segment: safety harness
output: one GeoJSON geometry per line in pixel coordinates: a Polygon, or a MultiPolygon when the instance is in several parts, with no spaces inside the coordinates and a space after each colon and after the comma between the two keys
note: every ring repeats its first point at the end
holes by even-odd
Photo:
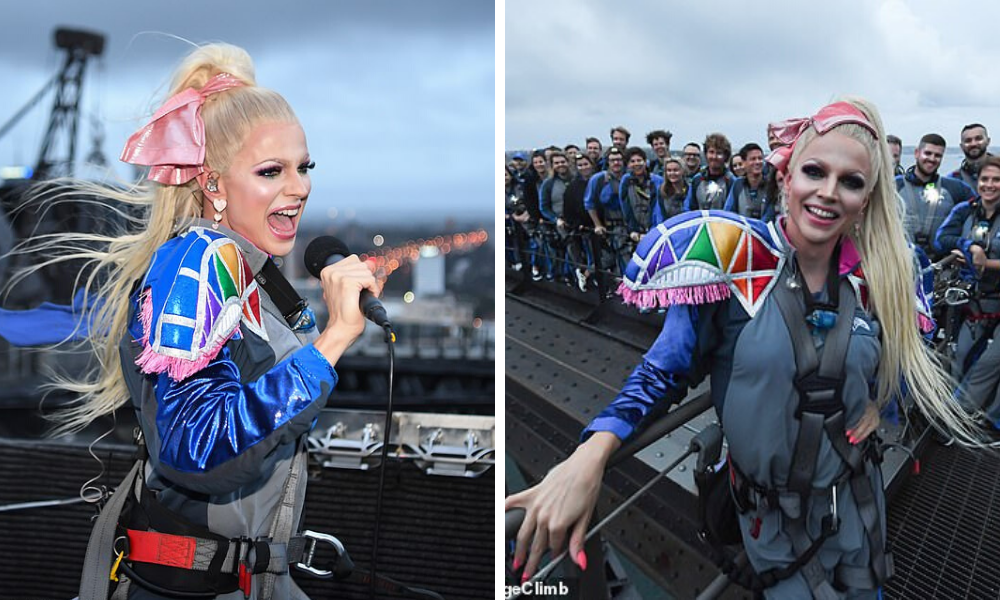
{"type": "Polygon", "coordinates": [[[913,216],[911,224],[915,230],[911,232],[915,243],[925,249],[933,249],[932,243],[935,232],[934,222],[938,218],[942,207],[947,207],[944,211],[945,216],[955,201],[950,191],[942,185],[943,181],[939,176],[935,181],[918,186],[912,180],[906,177],[901,194],[905,200],[908,213],[913,216]],[[925,199],[925,195],[929,190],[936,195],[936,200],[932,201],[925,199]],[[922,190],[919,196],[917,191],[918,187],[922,190]]]}
{"type": "MultiPolygon", "coordinates": [[[[140,439],[139,457],[97,518],[84,563],[80,600],[103,600],[108,597],[111,581],[117,583],[110,600],[125,600],[132,585],[169,597],[182,598],[210,598],[239,590],[249,599],[251,595],[255,576],[261,576],[258,598],[272,599],[277,576],[287,574],[292,566],[315,577],[367,583],[369,572],[355,568],[343,544],[335,536],[306,530],[295,535],[294,510],[304,499],[307,456],[304,446],[300,445],[292,462],[268,536],[255,538],[225,538],[183,518],[160,504],[142,476],[148,456],[140,439]],[[321,544],[327,544],[335,557],[322,566],[318,556],[321,544]]],[[[440,599],[440,595],[428,590],[407,586],[391,578],[377,575],[375,584],[384,591],[414,598],[440,599]]]]}
{"type": "Polygon", "coordinates": [[[133,467],[99,515],[89,545],[84,567],[80,599],[106,599],[111,580],[118,582],[112,600],[126,599],[132,583],[156,593],[182,598],[209,598],[241,589],[246,597],[250,597],[253,575],[262,575],[261,598],[271,598],[275,576],[288,572],[289,567],[306,557],[307,536],[292,536],[292,513],[296,500],[304,495],[305,449],[299,448],[292,462],[270,530],[270,536],[256,539],[244,538],[227,539],[187,520],[162,506],[145,483],[143,475],[148,454],[140,438],[138,459],[133,467]]]}
{"type": "Polygon", "coordinates": [[[845,428],[845,409],[842,398],[845,363],[857,300],[849,281],[839,281],[837,269],[840,254],[837,250],[832,258],[828,285],[830,304],[816,304],[799,276],[796,287],[801,287],[810,315],[806,315],[801,302],[787,285],[778,284],[773,293],[792,341],[796,365],[795,386],[800,398],[795,413],[800,422],[787,484],[784,489],[768,489],[750,481],[730,459],[733,498],[741,514],[760,506],[782,510],[784,530],[789,537],[796,557],[789,565],[756,573],[749,564],[740,570],[731,560],[723,560],[722,568],[734,582],[755,592],[759,592],[801,572],[816,599],[835,600],[839,596],[827,578],[826,571],[816,555],[824,542],[838,531],[838,490],[849,485],[863,524],[871,553],[870,567],[836,566],[834,577],[837,587],[875,590],[890,577],[893,571],[891,554],[886,552],[876,494],[871,482],[871,470],[879,460],[876,438],[854,446],[848,443],[845,428]],[[843,475],[828,489],[812,488],[822,438],[824,433],[847,467],[843,475]],[[820,535],[813,540],[806,529],[811,497],[829,497],[830,512],[822,518],[820,535]],[[826,331],[821,357],[817,353],[814,336],[804,322],[826,331]]]}
{"type": "MultiPolygon", "coordinates": [[[[132,585],[172,598],[211,598],[240,590],[246,599],[252,595],[255,575],[260,577],[257,597],[262,600],[272,600],[277,576],[288,574],[291,565],[317,578],[371,582],[370,572],[355,568],[343,544],[333,536],[307,530],[296,534],[295,510],[304,504],[307,475],[307,450],[302,442],[297,445],[267,536],[231,538],[218,535],[164,507],[146,484],[144,474],[149,453],[139,431],[135,438],[138,448],[136,462],[97,516],[87,549],[80,588],[79,600],[107,600],[113,582],[117,582],[110,600],[126,600],[132,585]],[[322,569],[317,554],[321,543],[328,544],[335,557],[322,569]]],[[[316,325],[312,311],[269,258],[255,277],[290,327],[296,331],[307,331],[316,325]]],[[[381,590],[413,598],[441,600],[441,596],[432,591],[408,586],[384,575],[376,575],[375,584],[381,590]]]]}
{"type": "MultiPolygon", "coordinates": [[[[970,324],[980,324],[981,330],[978,335],[973,336],[975,340],[965,356],[961,371],[964,375],[979,358],[992,340],[1000,321],[1000,312],[984,312],[980,303],[986,298],[995,299],[997,295],[996,289],[998,286],[996,277],[989,275],[984,271],[978,278],[974,300],[963,307],[962,314],[965,321],[970,324]]],[[[1000,211],[995,212],[990,218],[986,217],[981,200],[977,200],[973,206],[973,211],[969,218],[971,222],[967,228],[963,228],[963,236],[967,236],[975,244],[980,246],[989,256],[991,241],[996,238],[1000,225],[1000,211]]],[[[967,258],[967,262],[972,262],[967,258]]]]}
{"type": "Polygon", "coordinates": [[[714,177],[710,175],[707,166],[699,172],[702,177],[694,191],[696,208],[700,210],[708,210],[710,209],[721,210],[725,203],[728,191],[732,185],[732,180],[730,174],[725,170],[722,175],[714,177]],[[718,188],[718,190],[710,194],[707,188],[714,183],[718,188]],[[722,185],[718,184],[718,180],[722,180],[722,185]]]}

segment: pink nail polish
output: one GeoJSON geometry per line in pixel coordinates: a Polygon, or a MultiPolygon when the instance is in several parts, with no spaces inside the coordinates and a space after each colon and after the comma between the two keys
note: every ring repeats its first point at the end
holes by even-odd
{"type": "Polygon", "coordinates": [[[521,568],[522,564],[520,559],[516,558],[515,558],[513,562],[512,567],[513,571],[517,571],[521,568]]]}
{"type": "Polygon", "coordinates": [[[525,572],[522,576],[521,581],[522,584],[526,583],[530,578],[529,572],[525,572]]]}
{"type": "Polygon", "coordinates": [[[587,569],[587,558],[585,552],[582,550],[577,553],[576,557],[576,561],[581,570],[584,571],[587,569]]]}

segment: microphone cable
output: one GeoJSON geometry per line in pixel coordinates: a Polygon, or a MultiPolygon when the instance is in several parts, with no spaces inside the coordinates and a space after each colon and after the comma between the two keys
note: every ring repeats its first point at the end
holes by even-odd
{"type": "Polygon", "coordinates": [[[381,455],[381,466],[379,476],[372,545],[369,596],[370,600],[375,600],[376,586],[377,556],[385,475],[388,464],[388,452],[392,422],[392,395],[394,379],[394,345],[396,338],[390,323],[386,322],[383,326],[388,351],[389,363],[387,401],[386,417],[383,432],[383,443],[381,455]]]}

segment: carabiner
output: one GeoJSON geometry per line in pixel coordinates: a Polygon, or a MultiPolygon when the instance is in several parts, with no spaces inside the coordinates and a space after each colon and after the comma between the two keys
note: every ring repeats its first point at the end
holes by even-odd
{"type": "Polygon", "coordinates": [[[338,558],[344,555],[345,549],[341,541],[332,535],[305,530],[301,533],[306,540],[306,545],[303,551],[303,559],[293,564],[295,567],[312,575],[319,578],[333,578],[334,572],[330,570],[326,570],[315,568],[312,564],[316,551],[316,547],[319,542],[325,542],[333,546],[338,558]]]}

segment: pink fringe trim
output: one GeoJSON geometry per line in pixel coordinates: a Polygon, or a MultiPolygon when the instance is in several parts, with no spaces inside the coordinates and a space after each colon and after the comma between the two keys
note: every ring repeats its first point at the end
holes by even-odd
{"type": "Polygon", "coordinates": [[[150,292],[147,290],[143,292],[139,317],[142,327],[143,335],[138,341],[144,348],[134,363],[146,374],[152,374],[167,373],[169,377],[175,381],[180,381],[189,377],[207,366],[218,354],[229,338],[239,333],[240,328],[238,323],[231,334],[219,342],[203,350],[198,358],[194,360],[165,356],[157,353],[148,345],[152,322],[152,304],[150,292]]]}
{"type": "Polygon", "coordinates": [[[922,314],[918,313],[917,315],[918,325],[921,332],[926,334],[934,331],[936,327],[935,322],[930,318],[922,314]]]}
{"type": "Polygon", "coordinates": [[[152,318],[152,308],[151,293],[148,288],[141,293],[141,305],[139,317],[143,333],[143,337],[138,340],[144,347],[148,344],[148,339],[150,334],[152,318]]]}
{"type": "Polygon", "coordinates": [[[623,282],[616,291],[622,296],[624,303],[647,309],[680,304],[694,305],[721,301],[730,297],[731,291],[727,284],[723,283],[706,284],[702,285],[676,288],[652,290],[633,290],[623,282]]]}

